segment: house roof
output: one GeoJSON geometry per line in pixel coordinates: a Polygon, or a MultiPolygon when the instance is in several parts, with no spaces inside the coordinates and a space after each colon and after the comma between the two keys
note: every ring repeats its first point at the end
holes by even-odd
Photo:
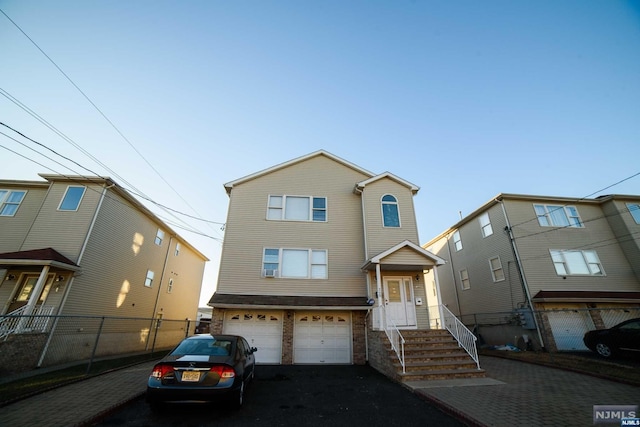
{"type": "Polygon", "coordinates": [[[77,264],[61,254],[53,248],[45,248],[39,249],[4,253],[0,253],[0,265],[3,266],[30,265],[49,265],[70,270],[77,270],[80,268],[77,264]]]}
{"type": "Polygon", "coordinates": [[[319,156],[323,156],[333,160],[370,177],[374,177],[375,174],[352,163],[328,152],[324,150],[319,150],[308,154],[271,167],[224,184],[227,194],[231,193],[233,187],[240,184],[260,177],[296,164],[319,156]]]}
{"type": "Polygon", "coordinates": [[[445,236],[450,234],[458,229],[463,225],[473,220],[486,211],[491,207],[505,199],[529,201],[534,202],[544,202],[559,203],[563,205],[570,205],[580,203],[584,203],[597,205],[602,204],[611,200],[640,200],[640,195],[626,195],[618,194],[599,196],[595,198],[577,198],[553,196],[533,195],[506,193],[499,193],[488,201],[438,235],[428,241],[422,246],[427,247],[445,236]]]}
{"type": "Polygon", "coordinates": [[[329,310],[365,310],[371,307],[368,303],[366,296],[358,297],[328,297],[306,296],[286,296],[264,295],[242,295],[222,294],[215,292],[208,304],[210,307],[225,308],[266,309],[306,309],[329,310]]]}
{"type": "Polygon", "coordinates": [[[409,248],[429,261],[419,265],[411,265],[403,266],[407,269],[423,269],[434,266],[444,265],[446,261],[431,252],[408,240],[406,240],[367,260],[361,269],[364,270],[370,270],[374,268],[376,264],[384,263],[383,259],[405,248],[409,248]]]}
{"type": "MultiPolygon", "coordinates": [[[[128,191],[122,187],[109,177],[93,176],[72,176],[49,174],[38,174],[43,178],[50,182],[59,181],[69,181],[75,183],[89,183],[102,185],[115,192],[129,202],[137,209],[162,228],[170,235],[175,237],[179,242],[190,249],[204,260],[209,262],[209,259],[170,227],[136,198],[128,191]]],[[[36,181],[31,184],[38,184],[36,181]]]]}
{"type": "Polygon", "coordinates": [[[389,172],[384,172],[384,173],[374,176],[366,180],[357,183],[355,188],[359,191],[362,191],[366,185],[387,178],[392,180],[408,188],[415,194],[419,191],[419,187],[393,174],[389,172]]]}
{"type": "Polygon", "coordinates": [[[640,292],[612,291],[539,291],[532,299],[533,301],[540,302],[640,302],[640,292]]]}

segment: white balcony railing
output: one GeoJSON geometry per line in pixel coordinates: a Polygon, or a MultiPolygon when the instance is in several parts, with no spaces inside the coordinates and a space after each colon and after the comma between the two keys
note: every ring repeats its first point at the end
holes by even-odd
{"type": "Polygon", "coordinates": [[[402,372],[405,373],[405,359],[404,348],[405,340],[393,320],[388,317],[384,306],[381,305],[377,308],[383,328],[390,342],[392,347],[395,352],[402,367],[402,372]]]}
{"type": "Polygon", "coordinates": [[[17,333],[34,332],[44,332],[47,328],[55,307],[53,306],[37,306],[30,315],[23,315],[27,309],[27,305],[20,308],[0,317],[0,339],[6,339],[9,335],[17,333]]]}

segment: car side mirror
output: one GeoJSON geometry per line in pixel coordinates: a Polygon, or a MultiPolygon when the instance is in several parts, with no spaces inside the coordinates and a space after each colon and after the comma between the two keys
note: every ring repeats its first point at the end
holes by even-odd
{"type": "Polygon", "coordinates": [[[252,347],[250,351],[251,351],[251,353],[257,352],[259,350],[255,347],[252,347]]]}

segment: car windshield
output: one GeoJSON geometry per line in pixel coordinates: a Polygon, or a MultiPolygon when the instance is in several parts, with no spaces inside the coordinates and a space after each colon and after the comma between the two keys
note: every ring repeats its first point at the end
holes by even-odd
{"type": "Polygon", "coordinates": [[[197,340],[184,340],[171,354],[207,355],[222,356],[228,356],[230,353],[231,345],[231,341],[227,340],[195,339],[197,340]]]}

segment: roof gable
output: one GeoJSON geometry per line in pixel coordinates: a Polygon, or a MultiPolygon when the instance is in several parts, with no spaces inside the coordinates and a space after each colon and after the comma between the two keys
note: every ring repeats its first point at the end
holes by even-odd
{"type": "Polygon", "coordinates": [[[319,156],[323,156],[334,161],[368,176],[373,177],[373,173],[324,150],[318,150],[318,151],[302,156],[280,164],[271,167],[224,184],[227,193],[229,196],[234,186],[256,179],[279,170],[281,170],[319,156]]]}
{"type": "Polygon", "coordinates": [[[365,264],[365,269],[367,265],[374,264],[378,264],[382,262],[384,258],[391,256],[391,255],[407,248],[408,248],[414,251],[418,254],[432,262],[437,266],[443,265],[445,264],[445,260],[441,258],[427,250],[420,247],[420,246],[413,243],[410,241],[406,240],[373,257],[365,264]]]}
{"type": "Polygon", "coordinates": [[[356,183],[356,189],[361,192],[367,185],[384,179],[389,179],[402,185],[408,188],[415,194],[419,191],[419,187],[393,174],[389,172],[384,172],[384,173],[374,176],[366,180],[356,183]]]}

